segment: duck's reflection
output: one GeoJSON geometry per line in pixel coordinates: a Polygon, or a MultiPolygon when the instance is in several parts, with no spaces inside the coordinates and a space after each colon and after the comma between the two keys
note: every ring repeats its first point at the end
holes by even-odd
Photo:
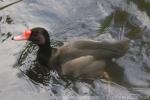
{"type": "Polygon", "coordinates": [[[37,63],[35,63],[34,67],[30,67],[30,69],[26,70],[25,74],[32,80],[35,82],[40,83],[44,85],[48,85],[50,80],[50,71],[46,68],[42,66],[41,66],[37,63]]]}
{"type": "Polygon", "coordinates": [[[123,84],[124,76],[124,69],[116,63],[111,61],[107,62],[108,65],[106,66],[108,66],[107,69],[108,72],[111,78],[111,82],[112,81],[119,84],[123,84]]]}

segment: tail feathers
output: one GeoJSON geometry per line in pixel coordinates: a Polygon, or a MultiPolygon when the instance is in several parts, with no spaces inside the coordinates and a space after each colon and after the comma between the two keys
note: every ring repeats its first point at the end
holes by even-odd
{"type": "Polygon", "coordinates": [[[118,54],[119,57],[122,56],[128,51],[129,47],[130,40],[126,38],[126,39],[121,40],[114,43],[114,47],[116,51],[119,55],[118,54]]]}

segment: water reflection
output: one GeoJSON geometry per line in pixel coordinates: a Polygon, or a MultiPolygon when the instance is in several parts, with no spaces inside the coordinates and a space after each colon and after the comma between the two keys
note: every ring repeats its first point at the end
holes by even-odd
{"type": "Polygon", "coordinates": [[[49,70],[44,67],[42,67],[37,64],[33,66],[36,66],[32,68],[29,69],[25,71],[27,72],[25,74],[31,79],[38,83],[44,84],[45,85],[49,84],[50,77],[50,73],[49,70]]]}
{"type": "MultiPolygon", "coordinates": [[[[12,24],[13,23],[13,19],[8,15],[4,16],[0,16],[0,26],[1,24],[1,23],[12,24]]],[[[12,33],[11,32],[3,33],[1,32],[1,28],[0,30],[0,43],[2,43],[10,37],[12,36],[12,33]]]]}
{"type": "Polygon", "coordinates": [[[125,36],[131,39],[134,39],[140,36],[141,36],[142,32],[142,30],[138,25],[134,24],[135,20],[137,21],[135,17],[131,15],[127,12],[123,10],[121,10],[117,8],[114,8],[118,10],[116,10],[108,16],[102,21],[101,26],[99,29],[99,34],[103,34],[108,32],[111,33],[112,36],[117,39],[121,39],[125,37],[125,36]]]}
{"type": "Polygon", "coordinates": [[[150,8],[150,4],[149,0],[126,0],[129,2],[127,3],[134,2],[136,4],[141,11],[145,11],[148,15],[149,17],[150,15],[150,11],[149,13],[150,8]]]}

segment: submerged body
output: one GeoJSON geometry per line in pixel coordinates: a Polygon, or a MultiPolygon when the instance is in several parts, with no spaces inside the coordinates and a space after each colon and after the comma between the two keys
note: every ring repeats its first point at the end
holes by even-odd
{"type": "Polygon", "coordinates": [[[120,57],[124,55],[128,49],[129,44],[129,40],[127,39],[126,39],[111,43],[112,42],[101,42],[88,40],[86,41],[78,41],[70,43],[66,45],[64,45],[58,48],[54,48],[50,46],[49,34],[48,33],[44,28],[34,28],[29,31],[26,31],[23,35],[15,37],[13,37],[13,40],[27,40],[31,41],[39,46],[39,49],[37,55],[37,59],[40,64],[51,69],[59,71],[60,74],[64,76],[69,76],[76,78],[94,78],[105,77],[105,74],[107,65],[107,61],[111,60],[112,58],[116,58],[120,57]]]}

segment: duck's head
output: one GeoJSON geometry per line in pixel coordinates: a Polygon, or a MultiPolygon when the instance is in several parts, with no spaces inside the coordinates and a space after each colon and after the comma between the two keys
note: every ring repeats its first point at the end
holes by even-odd
{"type": "Polygon", "coordinates": [[[12,40],[20,41],[25,40],[27,40],[31,41],[39,46],[39,47],[44,46],[50,46],[50,38],[47,30],[43,29],[45,28],[36,27],[36,28],[29,29],[25,31],[21,34],[13,37],[12,40]]]}

